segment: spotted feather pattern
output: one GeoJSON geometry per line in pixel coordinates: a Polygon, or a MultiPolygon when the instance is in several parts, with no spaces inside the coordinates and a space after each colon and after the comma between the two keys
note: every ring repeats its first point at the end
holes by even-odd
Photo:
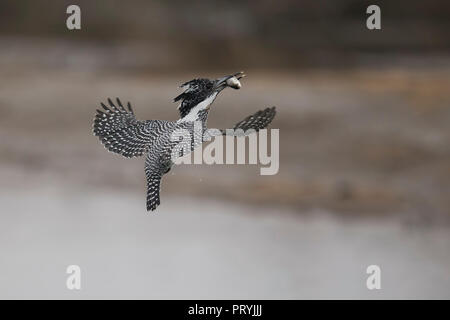
{"type": "MultiPolygon", "coordinates": [[[[185,155],[201,144],[207,132],[206,123],[209,111],[208,107],[194,111],[195,115],[187,117],[189,112],[212,94],[212,81],[205,79],[196,79],[183,84],[185,91],[177,97],[175,101],[181,100],[180,109],[181,119],[177,121],[153,120],[141,121],[136,118],[129,102],[125,108],[118,97],[115,102],[108,98],[108,106],[102,103],[103,110],[98,110],[94,120],[94,135],[98,136],[100,140],[108,150],[122,155],[126,157],[137,157],[146,153],[145,168],[147,186],[146,207],[148,211],[154,211],[160,204],[160,196],[161,180],[164,174],[170,171],[173,164],[172,159],[172,152],[180,142],[173,139],[173,133],[180,129],[189,133],[190,140],[184,141],[188,143],[179,156],[185,155]],[[198,125],[201,130],[196,130],[198,125]]],[[[275,107],[261,110],[237,123],[234,128],[246,131],[250,129],[257,131],[267,127],[271,122],[276,114],[275,107]]],[[[217,134],[224,134],[226,130],[219,130],[217,134]]]]}
{"type": "Polygon", "coordinates": [[[276,111],[275,107],[270,107],[272,108],[267,108],[263,110],[260,110],[254,114],[247,117],[241,121],[237,123],[234,127],[234,129],[241,129],[245,131],[252,129],[258,131],[265,128],[269,125],[276,115],[276,111]]]}
{"type": "Polygon", "coordinates": [[[98,110],[94,120],[94,135],[98,136],[100,140],[108,150],[122,155],[128,158],[142,156],[154,139],[156,135],[156,131],[158,127],[157,121],[150,120],[148,121],[140,121],[136,119],[133,111],[129,102],[126,109],[117,97],[115,104],[108,97],[108,106],[101,102],[102,110],[98,110]]]}
{"type": "Polygon", "coordinates": [[[94,120],[94,135],[98,136],[107,149],[127,157],[133,157],[140,156],[146,153],[145,170],[147,181],[147,211],[153,211],[160,203],[160,188],[162,176],[168,172],[173,164],[172,159],[172,150],[180,143],[176,139],[172,139],[172,134],[177,130],[183,130],[189,133],[190,140],[184,141],[187,142],[186,149],[183,149],[179,156],[185,155],[201,144],[203,132],[206,128],[206,123],[208,110],[200,110],[198,114],[198,125],[199,130],[195,130],[195,122],[189,121],[177,121],[153,120],[141,121],[136,118],[129,102],[126,109],[118,98],[115,103],[111,99],[107,99],[109,107],[102,103],[103,110],[98,110],[94,120]]]}
{"type": "Polygon", "coordinates": [[[162,176],[151,171],[146,169],[147,186],[147,190],[146,205],[147,211],[154,211],[160,204],[160,185],[162,176]]]}
{"type": "MultiPolygon", "coordinates": [[[[257,132],[262,129],[264,129],[271,123],[274,118],[276,114],[276,107],[271,107],[263,110],[260,110],[237,123],[233,128],[234,131],[239,130],[243,130],[244,133],[249,130],[253,130],[257,132]]],[[[223,135],[229,134],[226,130],[220,130],[223,135]]],[[[240,135],[238,131],[232,135],[240,135]]]]}
{"type": "Polygon", "coordinates": [[[170,171],[173,164],[172,157],[172,152],[176,146],[180,143],[172,134],[177,130],[184,130],[189,133],[189,139],[182,141],[187,143],[186,148],[182,150],[178,156],[182,156],[189,153],[202,143],[202,126],[200,125],[200,130],[194,130],[194,122],[184,122],[180,123],[176,122],[167,122],[164,127],[164,132],[158,135],[148,150],[145,163],[145,170],[147,181],[147,211],[153,211],[160,203],[160,189],[161,179],[163,175],[170,171]]]}

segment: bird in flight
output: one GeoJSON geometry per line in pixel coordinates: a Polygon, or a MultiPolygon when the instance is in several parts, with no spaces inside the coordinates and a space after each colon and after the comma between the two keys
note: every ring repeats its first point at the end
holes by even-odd
{"type": "Polygon", "coordinates": [[[173,164],[174,151],[180,143],[178,139],[174,139],[174,133],[181,131],[190,133],[189,146],[176,151],[178,157],[188,153],[205,141],[209,141],[213,135],[228,135],[232,132],[249,133],[265,128],[271,123],[276,113],[275,107],[267,108],[247,117],[235,125],[232,130],[209,130],[206,124],[211,105],[222,90],[228,87],[235,89],[241,89],[240,79],[245,76],[243,71],[235,74],[211,80],[202,78],[191,80],[179,86],[184,90],[181,94],[174,98],[174,102],[180,101],[178,108],[180,115],[180,119],[176,121],[158,120],[137,120],[129,102],[124,106],[118,97],[114,102],[108,97],[108,106],[101,102],[102,110],[97,110],[94,120],[93,131],[107,150],[117,153],[128,158],[146,155],[145,168],[147,183],[147,197],[146,201],[147,211],[154,211],[160,203],[160,187],[162,176],[170,171],[173,164]]]}

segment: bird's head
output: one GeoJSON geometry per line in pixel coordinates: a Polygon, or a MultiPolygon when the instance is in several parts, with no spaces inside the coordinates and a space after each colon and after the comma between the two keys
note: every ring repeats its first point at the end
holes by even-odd
{"type": "Polygon", "coordinates": [[[185,83],[180,86],[184,91],[174,99],[174,102],[182,100],[178,108],[182,119],[192,112],[197,113],[191,116],[192,118],[196,118],[198,113],[209,108],[209,107],[219,93],[228,86],[234,89],[241,89],[241,84],[239,80],[245,76],[244,72],[239,72],[233,75],[229,75],[213,80],[201,78],[192,80],[185,83]]]}

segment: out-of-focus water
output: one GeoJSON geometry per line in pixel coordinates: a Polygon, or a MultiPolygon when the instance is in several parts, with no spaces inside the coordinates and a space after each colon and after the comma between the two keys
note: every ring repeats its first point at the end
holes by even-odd
{"type": "Polygon", "coordinates": [[[143,159],[128,159],[106,152],[92,132],[92,121],[95,110],[107,97],[117,97],[132,103],[138,119],[178,119],[179,115],[171,99],[180,93],[179,84],[195,77],[218,77],[241,69],[213,71],[209,70],[173,74],[140,67],[149,59],[163,71],[164,66],[153,51],[118,43],[116,48],[77,43],[10,38],[0,40],[0,79],[0,104],[0,298],[400,298],[450,298],[450,201],[450,130],[449,59],[445,57],[439,68],[417,64],[373,69],[284,71],[244,68],[248,77],[242,80],[242,90],[224,90],[213,105],[208,123],[209,127],[226,128],[263,107],[276,106],[278,113],[270,128],[280,129],[280,170],[276,176],[260,176],[258,166],[178,166],[163,178],[162,204],[154,215],[145,212],[145,182],[143,159]],[[80,265],[82,272],[82,291],[69,291],[66,287],[66,267],[73,264],[80,265]],[[366,287],[366,268],[374,263],[382,269],[381,290],[369,291],[366,287]]]}
{"type": "Polygon", "coordinates": [[[101,193],[95,190],[44,187],[40,189],[1,190],[2,213],[0,219],[0,298],[190,298],[194,299],[235,298],[375,298],[450,298],[450,279],[448,275],[450,264],[450,234],[448,228],[409,228],[402,224],[389,221],[343,220],[319,210],[313,210],[302,216],[286,210],[257,208],[209,200],[196,201],[188,198],[166,198],[156,214],[145,214],[143,197],[116,191],[101,193]],[[72,292],[66,288],[66,267],[73,264],[79,265],[81,269],[82,290],[72,292]],[[369,291],[366,287],[366,267],[374,263],[381,267],[381,290],[369,291]]]}

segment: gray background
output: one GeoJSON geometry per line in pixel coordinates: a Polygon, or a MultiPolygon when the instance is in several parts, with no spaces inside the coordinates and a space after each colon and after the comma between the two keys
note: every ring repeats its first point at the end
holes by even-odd
{"type": "Polygon", "coordinates": [[[450,189],[450,74],[449,3],[445,1],[381,1],[382,31],[367,31],[365,24],[367,1],[229,1],[225,2],[105,1],[1,1],[0,10],[0,298],[370,298],[450,298],[450,202],[448,197],[450,189]],[[90,131],[95,108],[109,96],[131,101],[139,119],[177,119],[178,113],[171,99],[179,94],[178,84],[196,77],[218,77],[242,70],[247,73],[241,91],[225,90],[212,106],[209,126],[224,128],[263,107],[277,105],[278,114],[271,127],[280,129],[280,172],[274,176],[260,176],[258,166],[178,165],[163,179],[162,204],[154,214],[145,212],[145,179],[142,159],[124,159],[105,150],[90,131]],[[82,31],[67,31],[65,10],[68,4],[80,4],[82,11],[82,31]],[[65,287],[67,265],[78,264],[82,271],[82,291],[70,291],[65,287]],[[365,286],[367,265],[378,264],[382,270],[381,290],[368,291],[365,286]]]}

